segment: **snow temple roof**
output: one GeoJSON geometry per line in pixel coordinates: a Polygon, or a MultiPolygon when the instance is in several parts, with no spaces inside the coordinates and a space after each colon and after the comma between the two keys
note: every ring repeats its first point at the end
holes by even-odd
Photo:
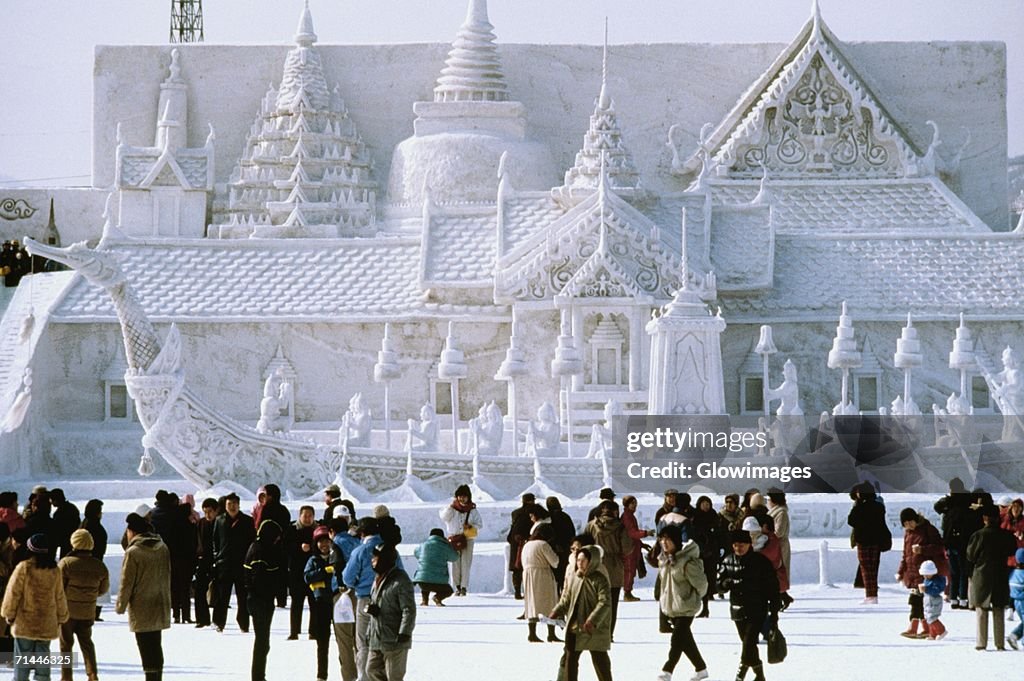
{"type": "MultiPolygon", "coordinates": [[[[365,319],[386,319],[474,314],[483,318],[506,310],[492,305],[444,305],[425,301],[419,282],[420,246],[419,238],[389,238],[385,239],[317,240],[205,240],[121,243],[110,249],[117,255],[140,304],[153,320],[206,321],[296,321],[355,322],[365,319]]],[[[56,322],[112,321],[116,318],[109,294],[77,277],[53,311],[56,322]]]]}
{"type": "Polygon", "coordinates": [[[733,321],[783,321],[787,319],[832,320],[839,304],[845,300],[859,319],[903,321],[907,310],[912,310],[916,319],[954,319],[961,310],[975,318],[1024,319],[1020,293],[1024,288],[1024,273],[1019,264],[1024,261],[1024,234],[993,234],[978,236],[866,238],[862,237],[809,238],[804,236],[779,236],[775,243],[774,287],[759,295],[720,297],[724,314],[733,321]]]}

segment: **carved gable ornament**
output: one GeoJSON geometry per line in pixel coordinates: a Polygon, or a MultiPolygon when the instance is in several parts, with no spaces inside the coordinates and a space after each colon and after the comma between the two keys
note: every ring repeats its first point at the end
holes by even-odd
{"type": "Polygon", "coordinates": [[[773,177],[794,177],[889,178],[919,175],[919,155],[840,52],[834,38],[817,12],[795,41],[776,61],[707,141],[717,175],[738,178],[760,177],[766,172],[773,177]]]}

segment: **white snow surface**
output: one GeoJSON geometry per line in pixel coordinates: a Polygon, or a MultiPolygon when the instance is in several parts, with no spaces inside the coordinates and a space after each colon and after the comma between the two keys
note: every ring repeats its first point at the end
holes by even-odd
{"type": "MultiPolygon", "coordinates": [[[[823,590],[809,585],[792,589],[796,601],[781,617],[780,627],[788,639],[789,655],[784,664],[764,666],[768,681],[839,681],[924,679],[928,681],[958,681],[964,679],[1017,679],[1024,664],[1024,654],[1009,649],[1005,652],[974,651],[974,612],[945,610],[942,618],[950,633],[943,641],[907,640],[898,635],[907,625],[906,591],[894,586],[881,586],[879,606],[860,606],[863,592],[848,586],[823,590]]],[[[450,598],[448,607],[419,607],[406,679],[410,681],[545,681],[555,678],[562,645],[551,643],[527,643],[527,624],[516,620],[522,605],[510,597],[472,594],[465,598],[450,598]]],[[[248,680],[253,637],[239,632],[231,609],[224,633],[181,623],[164,632],[165,679],[193,679],[248,680]]],[[[614,678],[620,681],[655,681],[668,654],[669,636],[657,632],[657,607],[649,587],[636,590],[643,602],[620,604],[616,640],[610,651],[614,678]]],[[[714,600],[709,619],[695,620],[693,631],[713,681],[735,679],[741,646],[728,613],[728,601],[714,600]]],[[[100,678],[141,678],[139,656],[125,616],[114,615],[111,606],[104,606],[104,621],[94,625],[100,678]]],[[[304,636],[297,641],[288,641],[288,610],[275,610],[267,675],[268,681],[315,680],[315,643],[304,636]]],[[[684,656],[675,670],[674,679],[689,679],[694,672],[684,656]]],[[[596,679],[588,655],[582,655],[580,681],[596,679]]],[[[331,641],[330,679],[340,679],[336,645],[331,641]]],[[[652,574],[644,582],[653,584],[652,574]]]]}

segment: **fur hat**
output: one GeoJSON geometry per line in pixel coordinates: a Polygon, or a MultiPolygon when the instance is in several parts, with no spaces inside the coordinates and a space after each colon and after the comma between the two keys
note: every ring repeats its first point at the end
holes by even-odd
{"type": "Polygon", "coordinates": [[[387,506],[383,504],[379,504],[373,508],[373,516],[378,519],[386,517],[390,515],[390,512],[387,506]]]}
{"type": "Polygon", "coordinates": [[[330,536],[328,527],[324,525],[319,525],[313,532],[313,536],[314,542],[320,541],[318,539],[325,538],[330,539],[330,536]]]}
{"type": "Polygon", "coordinates": [[[919,569],[919,573],[923,576],[930,576],[938,574],[938,571],[935,563],[930,560],[925,560],[921,565],[919,569]]]}
{"type": "Polygon", "coordinates": [[[73,550],[77,550],[92,551],[94,547],[94,540],[90,532],[84,529],[78,529],[71,534],[70,543],[73,550]]]}
{"type": "Polygon", "coordinates": [[[134,513],[143,518],[150,514],[152,509],[148,504],[142,503],[135,509],[134,513]]]}

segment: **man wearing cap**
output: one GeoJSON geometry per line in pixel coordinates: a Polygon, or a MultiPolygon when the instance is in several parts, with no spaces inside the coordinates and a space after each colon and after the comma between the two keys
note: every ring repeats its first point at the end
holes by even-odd
{"type": "Polygon", "coordinates": [[[602,501],[598,505],[591,509],[588,515],[588,523],[592,522],[600,515],[602,506],[601,504],[605,501],[614,501],[616,497],[615,492],[610,488],[606,487],[599,490],[599,499],[602,501]]]}
{"type": "Polygon", "coordinates": [[[521,498],[521,506],[512,511],[510,529],[506,539],[510,547],[508,568],[512,575],[512,581],[516,600],[523,600],[522,590],[523,572],[521,561],[521,553],[522,547],[530,536],[532,523],[529,516],[529,510],[535,503],[535,495],[531,493],[524,493],[521,498]]]}
{"type": "Polygon", "coordinates": [[[327,525],[333,517],[336,508],[342,504],[340,487],[336,484],[332,484],[324,490],[324,496],[323,500],[325,505],[325,510],[320,523],[327,525]]]}
{"type": "Polygon", "coordinates": [[[734,530],[730,534],[733,553],[725,557],[719,569],[719,588],[730,593],[730,614],[742,642],[741,662],[736,679],[742,681],[751,668],[755,674],[754,681],[766,681],[757,646],[759,636],[766,617],[771,617],[773,624],[777,622],[780,604],[778,579],[774,567],[763,555],[752,550],[750,533],[744,530],[734,530]]]}
{"type": "Polygon", "coordinates": [[[382,544],[373,549],[372,566],[375,577],[369,600],[368,611],[370,618],[368,631],[369,653],[367,664],[367,674],[370,681],[403,681],[415,623],[416,611],[413,584],[405,571],[397,565],[398,557],[397,550],[389,544],[382,544]]]}
{"type": "MultiPolygon", "coordinates": [[[[109,591],[109,573],[103,562],[93,556],[94,539],[87,529],[77,529],[70,536],[71,552],[59,562],[69,613],[69,620],[61,625],[60,636],[60,649],[63,654],[71,653],[76,635],[80,646],[87,676],[91,680],[97,678],[96,652],[91,636],[96,613],[97,599],[109,591]]],[[[68,681],[72,678],[71,665],[62,668],[61,681],[68,681]]]]}
{"type": "Polygon", "coordinates": [[[213,611],[213,622],[219,631],[223,631],[226,624],[228,606],[233,587],[236,595],[237,614],[236,619],[240,630],[247,633],[249,629],[249,615],[247,605],[247,594],[244,577],[244,560],[249,547],[255,539],[255,530],[252,518],[240,510],[238,495],[233,493],[225,496],[225,506],[226,512],[215,520],[213,542],[214,562],[218,592],[213,611]]]}
{"type": "Polygon", "coordinates": [[[128,546],[123,558],[120,581],[115,610],[119,615],[128,612],[130,630],[135,633],[146,681],[161,681],[164,662],[162,647],[162,630],[170,628],[171,610],[171,571],[169,550],[147,521],[133,512],[126,517],[128,546]]]}

